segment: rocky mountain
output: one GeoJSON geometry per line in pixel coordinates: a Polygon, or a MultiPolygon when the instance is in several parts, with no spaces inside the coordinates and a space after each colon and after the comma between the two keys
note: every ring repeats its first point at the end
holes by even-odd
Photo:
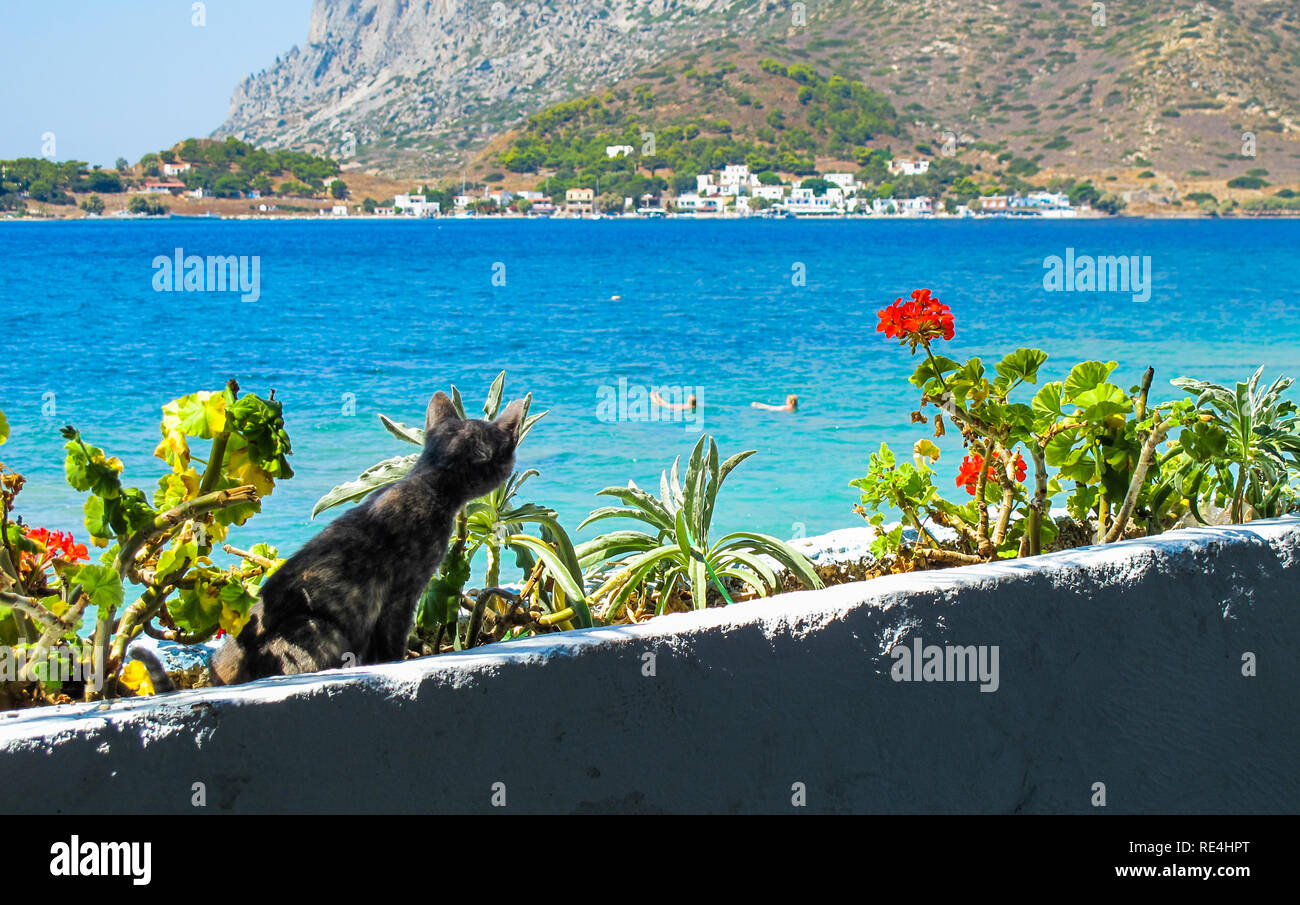
{"type": "MultiPolygon", "coordinates": [[[[1243,161],[1276,176],[1300,178],[1300,6],[1293,0],[984,0],[812,0],[792,3],[763,0],[528,0],[522,3],[482,0],[316,0],[306,43],[236,88],[229,120],[217,131],[264,144],[328,153],[364,166],[413,175],[446,175],[498,144],[528,115],[572,98],[651,85],[666,102],[676,100],[692,69],[735,81],[718,59],[771,57],[861,82],[888,96],[907,124],[909,142],[935,148],[949,132],[957,141],[1088,173],[1124,167],[1183,179],[1234,175],[1243,161]]],[[[730,94],[762,91],[738,82],[730,94]]]]}
{"type": "Polygon", "coordinates": [[[730,28],[746,30],[766,14],[766,4],[733,0],[526,0],[522,3],[491,0],[315,0],[305,45],[293,49],[267,70],[247,78],[234,92],[229,118],[216,135],[233,135],[271,147],[290,146],[416,174],[454,167],[463,153],[531,112],[628,75],[646,65],[730,28]]]}

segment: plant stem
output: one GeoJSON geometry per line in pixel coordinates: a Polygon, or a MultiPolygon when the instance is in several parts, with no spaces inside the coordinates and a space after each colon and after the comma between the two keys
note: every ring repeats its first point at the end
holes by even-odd
{"type": "Polygon", "coordinates": [[[1230,512],[1230,516],[1232,524],[1239,524],[1243,522],[1244,506],[1244,495],[1248,470],[1247,461],[1244,457],[1242,462],[1238,463],[1239,470],[1233,493],[1233,497],[1230,512]]]}
{"type": "Polygon", "coordinates": [[[0,604],[10,607],[23,613],[48,629],[55,628],[65,631],[74,630],[76,626],[68,626],[52,613],[47,610],[36,600],[7,591],[0,591],[0,604]]]}
{"type": "Polygon", "coordinates": [[[1035,443],[1029,446],[1035,469],[1035,493],[1029,505],[1029,555],[1037,555],[1041,553],[1041,533],[1042,519],[1046,508],[1047,484],[1045,454],[1042,448],[1035,443]]]}
{"type": "Polygon", "coordinates": [[[247,503],[255,503],[259,499],[254,485],[243,485],[238,487],[212,492],[180,504],[167,512],[157,516],[147,525],[126,541],[115,560],[115,568],[124,579],[128,569],[133,569],[135,556],[143,546],[158,535],[168,532],[185,521],[213,511],[247,503]]]}
{"type": "Polygon", "coordinates": [[[276,567],[276,563],[268,558],[234,547],[229,544],[223,544],[222,550],[232,555],[237,556],[266,570],[272,569],[276,567]]]}
{"type": "Polygon", "coordinates": [[[1148,394],[1154,375],[1154,368],[1149,366],[1143,376],[1135,408],[1135,418],[1139,421],[1144,420],[1148,401],[1148,394]]]}
{"type": "Polygon", "coordinates": [[[990,556],[989,527],[989,518],[985,495],[987,483],[988,460],[987,447],[975,442],[973,445],[982,462],[976,485],[976,497],[978,513],[977,531],[978,545],[978,552],[983,556],[990,556]]]}
{"type": "Polygon", "coordinates": [[[936,361],[931,351],[928,341],[923,341],[923,346],[927,356],[932,365],[936,377],[939,381],[945,393],[949,392],[944,378],[940,372],[936,361]]]}
{"type": "Polygon", "coordinates": [[[1111,527],[1101,540],[1102,543],[1111,543],[1121,538],[1133,510],[1149,469],[1154,460],[1156,448],[1176,422],[1173,417],[1157,423],[1144,443],[1140,457],[1124,499],[1111,527]]]}

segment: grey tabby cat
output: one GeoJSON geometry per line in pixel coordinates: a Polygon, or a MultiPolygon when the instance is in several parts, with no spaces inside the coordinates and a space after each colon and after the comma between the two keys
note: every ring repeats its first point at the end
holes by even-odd
{"type": "MultiPolygon", "coordinates": [[[[424,449],[412,470],[401,480],[378,491],[335,520],[293,555],[265,582],[243,630],[216,653],[211,664],[213,684],[234,684],[268,676],[304,673],[344,666],[398,661],[405,657],[418,599],[444,557],[457,512],[466,503],[496,488],[511,474],[525,403],[514,400],[494,422],[462,419],[448,396],[438,391],[427,406],[424,449]]],[[[148,650],[132,649],[132,654],[143,661],[151,675],[163,670],[148,650]]]]}

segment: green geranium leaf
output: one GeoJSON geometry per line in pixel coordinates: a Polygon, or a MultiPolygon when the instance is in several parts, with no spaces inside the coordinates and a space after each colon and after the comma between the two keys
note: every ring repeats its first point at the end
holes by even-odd
{"type": "Polygon", "coordinates": [[[1054,381],[1046,384],[1036,393],[1032,401],[1032,409],[1037,415],[1051,420],[1060,417],[1064,414],[1061,403],[1061,396],[1064,385],[1059,381],[1054,381]]]}
{"type": "Polygon", "coordinates": [[[1106,380],[1109,375],[1117,366],[1117,362],[1113,361],[1103,363],[1095,360],[1082,362],[1074,366],[1064,383],[1064,396],[1066,400],[1073,402],[1078,395],[1097,386],[1106,380]]]}
{"type": "Polygon", "coordinates": [[[996,371],[999,376],[1011,382],[1020,381],[1036,383],[1038,369],[1048,360],[1048,355],[1039,349],[1020,348],[1004,357],[996,366],[996,371]]]}
{"type": "Polygon", "coordinates": [[[928,358],[921,362],[910,379],[911,384],[922,390],[932,381],[936,380],[940,375],[957,370],[960,366],[959,362],[944,356],[935,356],[933,362],[928,358]]]}
{"type": "Polygon", "coordinates": [[[76,570],[73,582],[80,585],[88,597],[91,605],[97,608],[97,612],[104,613],[111,612],[122,605],[124,594],[121,578],[116,569],[110,566],[88,564],[80,567],[76,570]]]}

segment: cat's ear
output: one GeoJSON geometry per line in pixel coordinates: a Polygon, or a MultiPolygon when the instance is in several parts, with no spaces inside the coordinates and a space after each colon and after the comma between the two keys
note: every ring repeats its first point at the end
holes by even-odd
{"type": "Polygon", "coordinates": [[[525,400],[517,399],[510,403],[495,421],[496,424],[506,429],[513,435],[517,436],[522,422],[525,410],[525,400]]]}
{"type": "Polygon", "coordinates": [[[447,420],[462,420],[452,401],[445,393],[438,391],[430,400],[426,413],[425,430],[430,431],[437,423],[447,420]]]}

